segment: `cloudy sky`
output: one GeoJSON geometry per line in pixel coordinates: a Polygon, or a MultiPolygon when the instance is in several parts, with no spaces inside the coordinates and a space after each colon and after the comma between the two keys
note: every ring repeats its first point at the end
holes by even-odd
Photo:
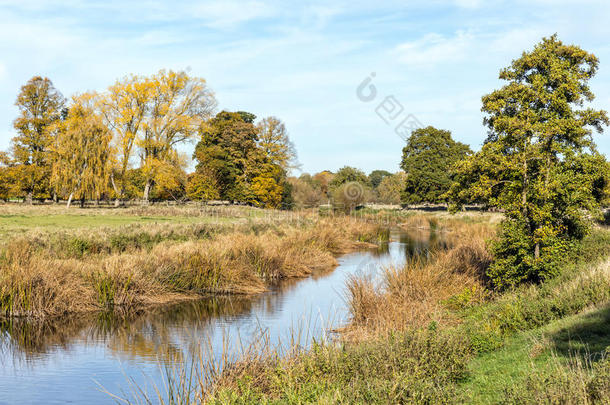
{"type": "MultiPolygon", "coordinates": [[[[176,0],[168,1],[0,0],[0,150],[7,149],[13,134],[12,122],[17,112],[14,102],[20,86],[34,75],[48,76],[65,96],[88,90],[101,90],[129,73],[148,75],[162,69],[190,69],[190,74],[205,78],[215,92],[220,109],[250,111],[261,117],[274,115],[285,121],[299,154],[304,171],[335,170],[347,164],[369,171],[376,168],[397,171],[404,141],[394,131],[397,124],[410,115],[421,123],[451,130],[455,138],[478,150],[485,136],[479,98],[501,85],[497,71],[544,37],[557,33],[564,42],[575,43],[599,56],[601,64],[598,75],[592,82],[596,107],[610,110],[610,6],[603,1],[521,0],[503,1],[484,0],[370,1],[194,1],[176,0]],[[372,100],[357,96],[357,87],[367,78],[373,79],[363,87],[368,96],[370,83],[377,92],[372,100]],[[390,116],[386,111],[393,100],[395,108],[390,116]]],[[[610,130],[596,139],[601,151],[610,156],[610,130]]]]}

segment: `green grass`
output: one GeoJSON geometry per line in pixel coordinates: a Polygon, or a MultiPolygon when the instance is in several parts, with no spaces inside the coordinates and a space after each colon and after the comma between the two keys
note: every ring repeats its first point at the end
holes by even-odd
{"type": "Polygon", "coordinates": [[[236,222],[240,217],[202,216],[188,216],[174,215],[170,216],[113,214],[95,215],[82,210],[67,214],[50,211],[46,213],[41,210],[28,214],[0,214],[0,240],[11,238],[33,229],[39,229],[47,231],[110,227],[120,227],[126,225],[138,223],[161,224],[165,223],[180,224],[204,224],[236,222]]]}
{"type": "Polygon", "coordinates": [[[521,333],[507,339],[503,347],[492,352],[482,354],[474,358],[468,366],[469,377],[459,386],[460,402],[483,404],[501,403],[504,399],[504,393],[512,387],[524,385],[528,377],[533,373],[540,375],[551,374],[557,361],[561,364],[567,365],[577,357],[584,363],[594,363],[600,360],[604,352],[610,345],[610,305],[597,309],[561,319],[539,328],[521,333]]]}

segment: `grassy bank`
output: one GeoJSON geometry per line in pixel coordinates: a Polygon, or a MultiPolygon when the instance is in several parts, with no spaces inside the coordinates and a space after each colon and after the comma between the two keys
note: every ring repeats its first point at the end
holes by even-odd
{"type": "Polygon", "coordinates": [[[247,357],[241,362],[227,366],[221,374],[205,380],[193,395],[210,403],[502,403],[607,404],[610,397],[610,362],[607,356],[610,332],[608,309],[610,301],[610,231],[600,228],[584,240],[578,251],[565,265],[561,277],[540,285],[528,285],[501,294],[489,290],[483,272],[489,260],[483,241],[493,235],[493,225],[474,221],[446,222],[434,215],[431,220],[409,219],[411,226],[433,228],[453,233],[452,247],[423,261],[407,263],[403,268],[386,270],[383,287],[375,290],[367,279],[354,279],[349,286],[349,296],[353,317],[340,342],[320,344],[307,351],[296,350],[288,356],[278,356],[272,352],[247,357]]]}
{"type": "MultiPolygon", "coordinates": [[[[124,211],[119,216],[127,218],[122,226],[92,226],[88,218],[85,225],[73,228],[71,221],[67,227],[62,222],[64,213],[57,213],[57,224],[51,229],[42,229],[36,221],[29,222],[30,229],[3,241],[0,253],[0,313],[6,317],[58,317],[73,313],[96,311],[129,312],[150,305],[194,298],[206,294],[247,294],[260,292],[281,279],[303,277],[315,272],[331,270],[336,264],[335,255],[388,236],[386,230],[372,223],[347,217],[321,219],[305,216],[296,217],[277,212],[271,217],[261,210],[231,209],[228,213],[221,209],[218,216],[225,221],[211,221],[209,216],[194,216],[195,212],[180,210],[178,219],[169,223],[139,223],[136,218],[143,216],[139,207],[132,212],[124,211]],[[190,224],[180,221],[193,213],[190,224]]],[[[153,219],[161,212],[171,214],[162,207],[147,213],[153,219]]],[[[80,210],[83,217],[96,216],[86,210],[80,210]]],[[[28,216],[37,217],[38,212],[27,211],[28,216]]]]}

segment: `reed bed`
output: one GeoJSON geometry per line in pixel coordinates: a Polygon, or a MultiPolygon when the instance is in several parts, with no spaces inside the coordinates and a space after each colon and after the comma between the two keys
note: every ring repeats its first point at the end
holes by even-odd
{"type": "Polygon", "coordinates": [[[61,236],[50,234],[45,237],[28,236],[8,242],[0,254],[0,313],[4,316],[33,317],[37,318],[100,310],[124,313],[150,305],[195,298],[207,294],[249,294],[261,292],[274,283],[286,278],[303,277],[319,271],[331,269],[336,265],[335,255],[377,240],[384,235],[382,228],[376,225],[348,218],[328,218],[318,221],[302,221],[295,223],[255,222],[241,226],[223,227],[192,225],[181,225],[168,230],[164,228],[149,229],[144,239],[141,233],[112,233],[101,237],[97,234],[85,238],[81,235],[61,236]],[[121,237],[124,243],[113,243],[115,237],[121,237]],[[55,243],[59,240],[69,243],[55,243]]]}
{"type": "Polygon", "coordinates": [[[384,269],[381,286],[366,277],[352,278],[347,287],[347,297],[353,321],[344,332],[346,337],[353,339],[362,339],[372,334],[387,333],[425,325],[432,321],[440,322],[448,319],[447,306],[462,305],[465,301],[472,302],[481,301],[488,293],[486,289],[485,271],[492,259],[485,246],[485,241],[494,235],[494,228],[486,224],[470,224],[455,221],[438,223],[435,219],[419,218],[410,222],[408,226],[416,224],[422,229],[439,229],[452,230],[444,237],[449,248],[432,252],[426,256],[416,256],[400,268],[392,267],[384,269]]]}

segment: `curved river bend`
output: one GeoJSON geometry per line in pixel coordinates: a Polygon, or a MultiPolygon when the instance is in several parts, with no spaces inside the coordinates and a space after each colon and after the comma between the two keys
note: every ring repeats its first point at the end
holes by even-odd
{"type": "Polygon", "coordinates": [[[346,281],[353,275],[378,276],[383,268],[391,265],[400,266],[411,257],[426,254],[430,251],[444,247],[444,242],[434,233],[410,233],[391,231],[391,241],[375,249],[347,254],[338,258],[339,266],[329,273],[286,282],[266,293],[252,297],[227,297],[211,298],[154,309],[134,319],[118,320],[102,315],[92,316],[44,325],[23,323],[18,321],[0,322],[0,404],[106,403],[114,401],[102,388],[120,396],[131,393],[129,379],[155,397],[153,386],[163,387],[166,369],[189,361],[199,350],[202,341],[208,342],[215,355],[219,355],[224,347],[235,353],[262,335],[272,342],[297,340],[301,345],[308,345],[313,338],[320,339],[329,329],[344,325],[349,319],[345,296],[346,281]]]}

